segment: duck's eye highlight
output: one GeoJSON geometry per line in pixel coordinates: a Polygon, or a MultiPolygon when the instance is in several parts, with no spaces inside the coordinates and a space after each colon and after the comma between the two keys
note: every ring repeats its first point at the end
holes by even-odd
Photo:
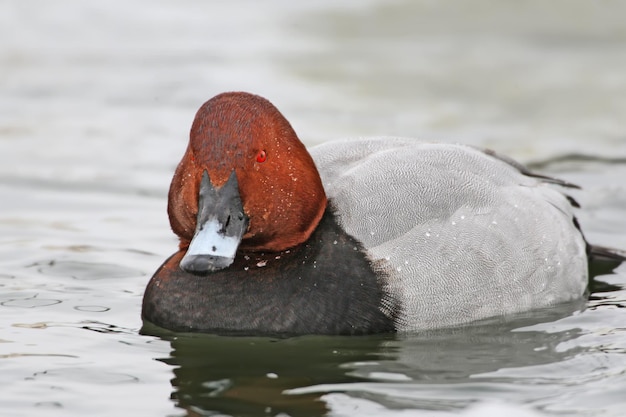
{"type": "Polygon", "coordinates": [[[267,154],[265,150],[260,150],[262,151],[259,151],[256,157],[256,161],[259,163],[261,163],[265,162],[267,158],[267,154]]]}

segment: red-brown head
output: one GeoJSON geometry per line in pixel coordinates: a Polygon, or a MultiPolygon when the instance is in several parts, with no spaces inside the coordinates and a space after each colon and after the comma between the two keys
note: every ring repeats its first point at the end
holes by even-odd
{"type": "MultiPolygon", "coordinates": [[[[200,228],[198,206],[201,199],[227,189],[238,189],[238,195],[247,223],[238,247],[249,250],[280,251],[297,245],[307,240],[323,215],[326,205],[326,196],[316,167],[311,157],[284,116],[267,100],[258,96],[241,92],[219,94],[203,104],[197,113],[191,129],[189,145],[175,172],[169,191],[168,212],[172,229],[180,238],[181,249],[186,249],[200,228]],[[206,170],[208,178],[203,181],[203,175],[206,170]]],[[[213,206],[219,206],[214,200],[204,203],[204,221],[213,215],[219,217],[221,213],[211,213],[213,206]]]]}

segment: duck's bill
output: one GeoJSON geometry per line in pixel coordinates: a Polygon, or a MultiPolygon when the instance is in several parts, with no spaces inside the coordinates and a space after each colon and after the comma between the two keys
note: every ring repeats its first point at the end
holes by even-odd
{"type": "Polygon", "coordinates": [[[244,213],[239,193],[237,180],[234,170],[225,185],[218,189],[213,186],[206,171],[204,171],[200,187],[196,231],[186,253],[180,262],[180,266],[184,271],[196,274],[205,274],[226,268],[233,263],[241,240],[247,230],[248,218],[244,213]]]}
{"type": "Polygon", "coordinates": [[[214,218],[203,224],[201,228],[195,234],[185,255],[179,264],[184,271],[196,273],[205,273],[214,271],[225,268],[231,265],[234,260],[240,241],[236,236],[227,236],[219,231],[224,227],[214,218]]]}

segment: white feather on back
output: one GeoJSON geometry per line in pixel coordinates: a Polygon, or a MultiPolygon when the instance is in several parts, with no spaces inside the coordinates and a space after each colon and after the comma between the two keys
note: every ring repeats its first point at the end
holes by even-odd
{"type": "Polygon", "coordinates": [[[569,201],[554,187],[539,179],[523,175],[515,166],[469,146],[431,143],[401,138],[364,138],[329,142],[310,149],[320,173],[326,191],[345,231],[363,243],[371,259],[384,268],[388,289],[401,306],[399,330],[411,331],[450,326],[488,317],[526,311],[580,298],[587,286],[587,262],[584,239],[573,223],[573,212],[569,201]]]}

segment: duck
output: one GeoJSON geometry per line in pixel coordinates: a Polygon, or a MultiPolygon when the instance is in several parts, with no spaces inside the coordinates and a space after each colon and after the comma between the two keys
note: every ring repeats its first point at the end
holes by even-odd
{"type": "Polygon", "coordinates": [[[485,149],[460,144],[440,143],[397,137],[367,137],[335,140],[307,149],[283,114],[267,99],[247,92],[226,92],[213,97],[201,106],[192,123],[189,142],[170,184],[167,210],[172,230],[179,239],[178,250],[161,265],[149,281],[143,297],[142,320],[173,332],[197,332],[230,335],[357,335],[393,332],[410,333],[463,325],[494,317],[505,317],[583,299],[589,286],[588,259],[594,248],[585,239],[574,213],[579,204],[563,191],[576,185],[532,172],[515,160],[485,149]]]}

